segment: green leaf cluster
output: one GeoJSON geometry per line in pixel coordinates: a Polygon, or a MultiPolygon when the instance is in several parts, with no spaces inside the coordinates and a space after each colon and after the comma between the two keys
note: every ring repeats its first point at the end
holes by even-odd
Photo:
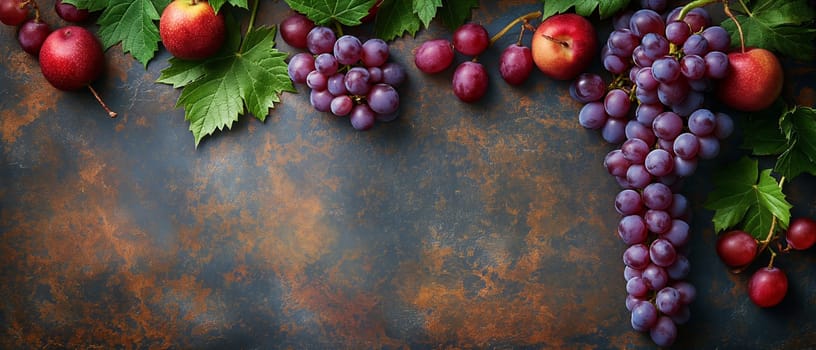
{"type": "MultiPolygon", "coordinates": [[[[158,22],[161,13],[171,0],[65,0],[66,3],[70,3],[81,9],[87,9],[91,11],[102,11],[97,22],[99,26],[98,35],[103,45],[106,50],[121,42],[123,52],[129,53],[142,64],[146,66],[158,50],[160,39],[158,27],[158,22]]],[[[226,2],[238,7],[247,8],[247,0],[214,0],[209,3],[218,11],[226,2]]]]}
{"type": "Polygon", "coordinates": [[[752,151],[753,155],[760,156],[777,156],[774,171],[788,179],[792,179],[805,172],[816,176],[816,109],[808,107],[796,106],[787,110],[780,111],[784,106],[778,104],[766,113],[749,117],[746,127],[746,135],[744,146],[752,151]],[[770,116],[765,114],[772,114],[779,117],[770,116]]]}
{"type": "Polygon", "coordinates": [[[544,19],[555,14],[567,12],[574,7],[576,13],[581,16],[588,17],[592,15],[597,8],[601,20],[612,16],[626,8],[629,4],[631,0],[542,0],[544,5],[543,14],[544,19]]]}
{"type": "Polygon", "coordinates": [[[760,172],[756,160],[745,157],[740,160],[721,169],[715,174],[714,181],[715,190],[710,194],[705,204],[706,208],[715,211],[713,221],[716,231],[720,232],[739,225],[742,229],[758,239],[764,239],[772,228],[785,228],[789,224],[791,204],[787,200],[778,182],[771,174],[771,170],[767,169],[760,172]]]}
{"type": "Polygon", "coordinates": [[[414,36],[423,26],[428,27],[433,19],[440,17],[444,24],[450,28],[454,28],[462,24],[470,16],[471,10],[479,5],[479,0],[332,0],[319,1],[305,0],[284,0],[292,9],[303,14],[319,25],[330,25],[334,23],[349,26],[355,26],[361,24],[361,20],[369,15],[369,9],[379,3],[374,25],[376,37],[386,40],[391,40],[407,34],[414,36]]]}
{"type": "Polygon", "coordinates": [[[186,61],[173,58],[169,67],[162,71],[158,82],[172,85],[176,88],[184,87],[175,107],[183,107],[197,146],[204,137],[224,128],[230,128],[235,121],[247,111],[263,122],[270,111],[279,100],[279,95],[285,91],[295,91],[287,73],[286,54],[275,49],[275,30],[271,27],[252,27],[242,41],[236,25],[228,25],[231,29],[228,41],[221,53],[215,57],[202,61],[186,61]]]}
{"type": "MultiPolygon", "coordinates": [[[[813,59],[816,55],[816,48],[813,44],[816,39],[816,29],[814,25],[816,18],[816,10],[809,6],[807,0],[755,0],[753,1],[744,1],[750,9],[743,6],[732,5],[733,10],[742,12],[735,16],[743,30],[746,47],[760,47],[771,50],[796,59],[805,60],[813,59]]],[[[726,19],[721,25],[732,34],[731,42],[735,47],[740,45],[739,35],[735,24],[732,19],[726,19]]]]}

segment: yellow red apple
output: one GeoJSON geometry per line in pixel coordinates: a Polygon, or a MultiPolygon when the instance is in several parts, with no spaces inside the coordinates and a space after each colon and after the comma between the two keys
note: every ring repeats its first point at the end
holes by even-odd
{"type": "Polygon", "coordinates": [[[539,25],[534,34],[531,45],[534,64],[546,75],[554,79],[565,80],[572,79],[585,70],[585,69],[595,56],[598,50],[598,39],[593,25],[585,18],[576,14],[567,13],[555,15],[548,18],[539,25]]]}
{"type": "Polygon", "coordinates": [[[174,0],[164,10],[159,21],[159,30],[161,39],[166,49],[175,57],[187,60],[200,60],[213,56],[221,47],[225,40],[226,32],[225,20],[222,13],[217,14],[208,2],[200,0],[174,0]]]}
{"type": "Polygon", "coordinates": [[[762,110],[770,106],[780,96],[783,86],[783,71],[780,63],[775,55],[766,49],[758,48],[752,48],[742,52],[728,53],[729,63],[729,69],[725,78],[720,81],[717,94],[721,102],[735,109],[749,112],[762,110]]]}

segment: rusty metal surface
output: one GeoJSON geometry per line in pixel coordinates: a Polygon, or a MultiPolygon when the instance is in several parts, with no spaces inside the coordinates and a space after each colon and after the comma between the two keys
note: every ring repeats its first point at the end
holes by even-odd
{"type": "MultiPolygon", "coordinates": [[[[451,34],[436,24],[413,39],[396,40],[391,55],[406,67],[410,81],[401,89],[402,113],[400,120],[358,133],[344,120],[313,111],[305,94],[287,94],[265,123],[244,116],[231,130],[206,139],[196,150],[181,111],[173,107],[179,92],[154,82],[167,63],[164,51],[146,69],[116,47],[107,52],[107,74],[95,85],[120,118],[108,120],[87,92],[57,93],[41,76],[34,60],[18,48],[11,27],[0,28],[0,349],[267,349],[527,348],[578,349],[653,348],[648,336],[632,331],[624,304],[623,245],[613,232],[618,219],[612,204],[618,185],[601,168],[603,156],[611,149],[596,132],[584,130],[577,123],[578,104],[569,99],[566,82],[552,81],[535,72],[530,82],[516,89],[501,82],[496,65],[499,49],[494,47],[483,59],[492,78],[488,97],[473,106],[457,102],[450,88],[451,70],[437,76],[424,76],[412,66],[410,51],[423,40],[451,34]]],[[[816,347],[816,250],[788,255],[778,260],[791,282],[789,294],[780,306],[766,311],[752,306],[745,291],[748,276],[729,274],[714,254],[710,213],[702,208],[716,165],[739,155],[737,134],[717,161],[706,162],[685,185],[694,208],[691,281],[699,288],[690,323],[681,327],[677,349],[804,349],[816,347]]],[[[537,1],[506,1],[498,5],[487,1],[473,16],[493,33],[516,16],[541,6],[537,1]]],[[[787,94],[803,104],[814,105],[814,67],[789,66],[787,94]]],[[[816,179],[804,176],[788,187],[795,214],[816,216],[816,179]]],[[[258,23],[277,24],[288,14],[284,2],[263,2],[258,23]]],[[[50,23],[59,23],[51,11],[45,11],[50,23]]],[[[513,41],[512,35],[499,42],[500,48],[513,41]]]]}

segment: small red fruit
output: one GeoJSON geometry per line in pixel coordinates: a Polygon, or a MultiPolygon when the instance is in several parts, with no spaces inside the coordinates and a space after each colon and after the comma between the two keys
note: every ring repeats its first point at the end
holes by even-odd
{"type": "Polygon", "coordinates": [[[727,265],[731,267],[740,267],[749,264],[756,257],[758,245],[756,240],[745,231],[737,230],[733,230],[721,235],[718,239],[716,245],[716,251],[721,260],[727,265]]]}
{"type": "Polygon", "coordinates": [[[784,298],[786,294],[788,286],[788,281],[784,272],[776,267],[763,267],[755,272],[749,281],[748,290],[750,299],[758,306],[763,307],[770,307],[779,304],[784,298]]]}
{"type": "Polygon", "coordinates": [[[743,52],[735,52],[728,54],[729,62],[728,74],[719,83],[717,94],[720,100],[727,105],[738,110],[750,112],[764,109],[770,106],[780,96],[783,85],[783,71],[780,63],[775,55],[770,51],[760,48],[752,48],[743,52]]]}
{"type": "Polygon", "coordinates": [[[45,40],[39,52],[40,67],[43,75],[49,83],[58,89],[67,91],[80,89],[88,86],[102,74],[105,64],[105,60],[102,46],[93,34],[81,27],[75,26],[68,26],[53,31],[45,40]]]}
{"type": "Polygon", "coordinates": [[[813,246],[816,242],[816,221],[809,218],[800,217],[793,220],[788,229],[786,235],[786,240],[790,248],[798,250],[806,250],[813,246]]]}
{"type": "Polygon", "coordinates": [[[200,60],[210,57],[216,53],[225,41],[226,33],[225,19],[222,13],[217,14],[208,2],[201,0],[175,0],[166,7],[161,16],[159,24],[160,36],[165,47],[172,55],[178,58],[188,60],[200,60]]]}
{"type": "Polygon", "coordinates": [[[567,80],[574,78],[584,70],[596,55],[598,48],[598,41],[594,27],[587,19],[576,14],[560,14],[549,17],[540,24],[535,32],[531,43],[533,59],[538,68],[546,75],[554,79],[567,80]]]}

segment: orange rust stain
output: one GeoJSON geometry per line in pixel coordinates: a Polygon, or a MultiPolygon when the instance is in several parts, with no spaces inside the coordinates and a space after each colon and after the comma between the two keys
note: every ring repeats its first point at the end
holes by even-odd
{"type": "Polygon", "coordinates": [[[10,144],[15,143],[17,139],[22,133],[21,129],[32,123],[45,114],[50,110],[55,110],[57,99],[49,97],[55,95],[59,96],[60,92],[51,86],[43,79],[32,79],[25,89],[18,90],[20,94],[17,98],[17,102],[15,106],[0,112],[0,130],[2,130],[2,138],[10,144]]]}
{"type": "Polygon", "coordinates": [[[121,82],[126,82],[128,77],[128,72],[131,70],[135,60],[132,56],[123,54],[122,52],[121,45],[117,45],[106,51],[106,75],[109,77],[115,77],[121,82]]]}

